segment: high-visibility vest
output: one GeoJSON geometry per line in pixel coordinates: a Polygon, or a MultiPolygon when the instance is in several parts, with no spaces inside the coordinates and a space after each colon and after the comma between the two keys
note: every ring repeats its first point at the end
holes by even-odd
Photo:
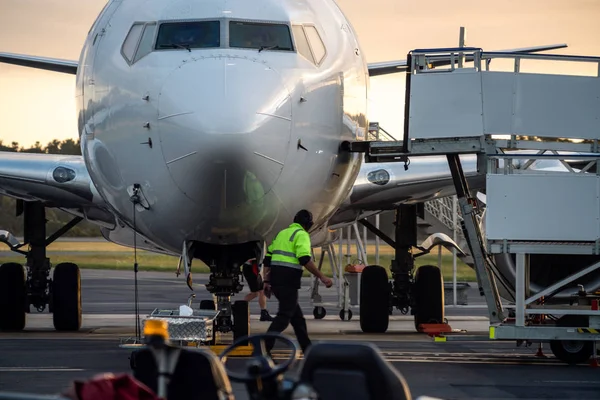
{"type": "Polygon", "coordinates": [[[305,256],[311,256],[311,249],[310,236],[299,223],[292,223],[289,227],[279,232],[279,233],[268,248],[266,256],[271,258],[270,267],[285,267],[302,270],[302,266],[298,259],[305,256]]]}

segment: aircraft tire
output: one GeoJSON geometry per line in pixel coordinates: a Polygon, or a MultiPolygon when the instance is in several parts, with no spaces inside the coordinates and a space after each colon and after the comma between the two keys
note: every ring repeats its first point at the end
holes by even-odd
{"type": "Polygon", "coordinates": [[[593,342],[591,341],[552,340],[550,343],[551,350],[555,357],[568,364],[573,365],[583,363],[589,360],[593,352],[593,342]]]}
{"type": "Polygon", "coordinates": [[[387,331],[389,324],[389,302],[390,292],[387,272],[383,267],[376,265],[366,266],[361,274],[360,307],[359,315],[361,330],[366,333],[383,333],[387,331]]]}
{"type": "Polygon", "coordinates": [[[233,339],[234,341],[242,337],[250,335],[250,314],[249,303],[246,301],[240,300],[234,302],[232,306],[233,326],[233,339]]]}
{"type": "Polygon", "coordinates": [[[444,292],[443,277],[440,269],[436,266],[429,265],[425,265],[418,268],[415,275],[415,281],[413,289],[414,302],[416,307],[414,318],[415,328],[419,331],[419,325],[429,323],[440,324],[444,323],[444,292]]]}
{"type": "Polygon", "coordinates": [[[27,297],[25,272],[22,265],[15,263],[7,263],[0,266],[0,310],[2,310],[2,316],[0,319],[0,330],[9,331],[21,331],[25,328],[26,322],[26,301],[27,297]]]}
{"type": "Polygon", "coordinates": [[[81,291],[81,280],[79,267],[73,263],[60,263],[54,269],[52,286],[52,297],[53,321],[55,329],[59,331],[77,331],[81,328],[82,318],[81,291]]]}

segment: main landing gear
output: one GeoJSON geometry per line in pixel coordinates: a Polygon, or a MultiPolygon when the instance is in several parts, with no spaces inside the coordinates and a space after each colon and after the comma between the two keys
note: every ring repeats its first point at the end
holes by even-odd
{"type": "Polygon", "coordinates": [[[403,314],[407,314],[410,308],[417,331],[422,331],[424,324],[444,324],[444,289],[442,273],[438,267],[430,265],[420,266],[413,277],[414,267],[414,258],[427,253],[425,252],[415,255],[411,253],[412,246],[421,250],[417,245],[417,218],[420,205],[402,205],[396,210],[395,231],[395,241],[390,238],[366,220],[359,221],[367,228],[395,249],[395,258],[391,264],[392,281],[389,280],[387,271],[383,267],[376,265],[372,265],[365,267],[361,275],[360,308],[360,325],[363,332],[370,333],[383,333],[387,331],[389,323],[389,316],[395,306],[403,314]]]}
{"type": "Polygon", "coordinates": [[[6,244],[14,251],[27,257],[25,267],[17,263],[6,263],[0,266],[0,309],[4,315],[0,319],[0,330],[9,331],[22,331],[26,324],[26,314],[31,312],[31,307],[42,313],[47,306],[52,314],[55,329],[61,331],[75,331],[80,330],[82,319],[80,271],[77,265],[72,263],[61,263],[55,266],[51,277],[51,266],[50,259],[46,257],[46,247],[82,220],[80,217],[76,217],[46,239],[46,222],[44,205],[39,202],[26,202],[19,200],[17,204],[17,216],[24,214],[24,243],[20,243],[12,234],[6,231],[0,231],[0,241],[6,244]],[[29,251],[20,250],[25,245],[29,245],[29,251]]]}
{"type": "Polygon", "coordinates": [[[239,300],[232,303],[230,297],[242,291],[243,286],[240,282],[241,266],[245,261],[254,257],[260,258],[260,248],[257,243],[251,242],[246,244],[225,246],[195,243],[194,253],[196,258],[200,259],[209,266],[211,273],[206,288],[214,296],[215,300],[201,300],[200,309],[208,309],[220,311],[214,322],[214,337],[210,344],[218,344],[217,337],[223,334],[232,333],[234,341],[250,334],[250,310],[248,301],[239,300]]]}

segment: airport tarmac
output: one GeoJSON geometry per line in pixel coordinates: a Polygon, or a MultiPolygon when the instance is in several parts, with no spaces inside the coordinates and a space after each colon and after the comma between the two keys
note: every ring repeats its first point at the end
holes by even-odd
{"type": "MultiPolygon", "coordinates": [[[[134,313],[134,290],[133,271],[113,270],[82,270],[82,290],[83,312],[87,314],[127,314],[134,313]]],[[[156,307],[166,308],[178,306],[185,303],[192,292],[187,286],[184,275],[176,277],[174,269],[172,273],[162,272],[138,272],[138,285],[140,309],[142,313],[149,313],[156,307]]],[[[447,308],[446,315],[451,316],[488,316],[483,297],[479,296],[475,283],[470,283],[471,287],[467,291],[469,305],[455,308],[447,308]]],[[[213,298],[206,290],[204,285],[208,282],[208,274],[193,274],[193,285],[196,295],[195,302],[199,304],[200,300],[213,298]]],[[[310,302],[310,278],[303,278],[303,285],[300,296],[300,304],[306,316],[312,318],[314,306],[310,302]]],[[[319,290],[323,302],[330,303],[337,303],[336,292],[333,287],[328,289],[321,284],[319,290]]],[[[327,312],[326,318],[333,317],[339,321],[339,308],[335,306],[326,306],[327,312]]],[[[247,283],[242,281],[244,287],[243,292],[232,297],[232,301],[241,300],[248,292],[247,283]]],[[[257,314],[260,309],[256,298],[250,305],[252,314],[257,314]]],[[[268,308],[272,314],[276,314],[276,303],[274,299],[268,302],[268,308]]],[[[395,310],[393,315],[401,315],[399,311],[395,310]]],[[[354,313],[359,315],[357,308],[354,313]]]]}
{"type": "MultiPolygon", "coordinates": [[[[357,316],[350,321],[341,321],[334,306],[324,320],[313,319],[307,290],[302,289],[301,302],[306,315],[310,334],[314,341],[371,341],[380,348],[385,358],[404,375],[414,396],[427,395],[447,399],[536,399],[541,398],[564,399],[600,398],[600,371],[586,365],[566,366],[555,359],[546,345],[544,349],[547,359],[535,358],[536,347],[517,348],[514,342],[458,342],[436,343],[426,336],[415,332],[411,316],[393,315],[390,322],[390,332],[379,335],[369,335],[361,333],[357,316]]],[[[131,336],[134,331],[133,300],[133,273],[120,271],[102,271],[82,270],[84,320],[82,331],[77,333],[59,333],[52,330],[51,314],[29,314],[27,331],[22,333],[0,333],[0,391],[24,391],[41,394],[53,394],[65,389],[73,379],[85,379],[102,372],[129,373],[128,350],[118,348],[120,338],[131,336]]],[[[155,307],[168,308],[182,304],[191,292],[186,287],[183,277],[177,278],[172,274],[141,271],[138,275],[142,318],[155,307]]],[[[448,320],[453,328],[467,330],[469,334],[486,334],[488,323],[483,315],[454,314],[448,309],[448,320]]],[[[258,321],[258,305],[253,300],[251,333],[265,331],[270,323],[258,321]]],[[[247,399],[242,384],[233,384],[237,399],[247,399]]],[[[197,285],[197,300],[210,297],[201,285],[197,285]]],[[[333,289],[323,289],[322,293],[332,292],[325,300],[333,302],[333,289]]],[[[194,276],[195,283],[204,284],[206,277],[194,276]]],[[[274,315],[276,309],[275,302],[271,302],[269,307],[274,315]]],[[[473,310],[462,310],[472,314],[473,310]]]]}

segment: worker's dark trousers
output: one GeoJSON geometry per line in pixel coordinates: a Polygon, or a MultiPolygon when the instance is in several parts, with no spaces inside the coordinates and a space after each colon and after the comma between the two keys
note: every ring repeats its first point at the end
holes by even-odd
{"type": "MultiPolygon", "coordinates": [[[[311,343],[307,330],[307,325],[298,302],[298,290],[291,287],[272,287],[272,294],[276,297],[279,302],[279,308],[276,316],[270,326],[268,330],[281,333],[291,324],[293,328],[299,344],[305,354],[311,343]]],[[[274,340],[266,340],[266,350],[270,352],[274,345],[274,340]]]]}

